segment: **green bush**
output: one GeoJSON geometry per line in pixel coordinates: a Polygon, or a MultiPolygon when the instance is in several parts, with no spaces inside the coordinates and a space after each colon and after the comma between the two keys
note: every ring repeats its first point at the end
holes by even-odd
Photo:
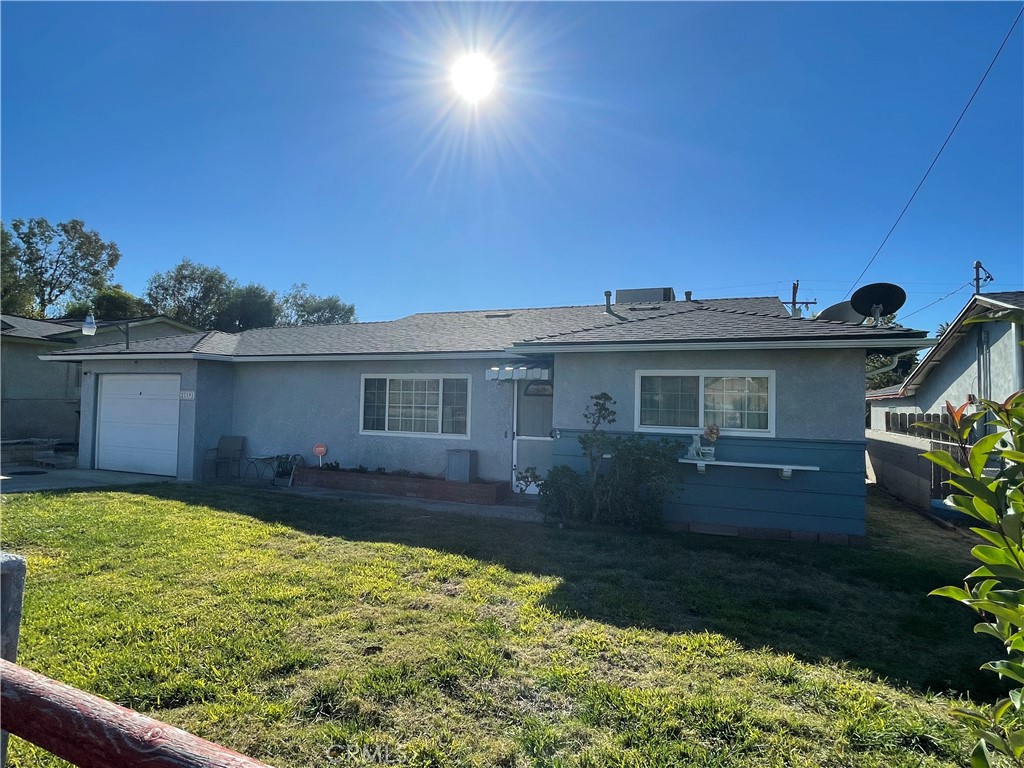
{"type": "Polygon", "coordinates": [[[589,520],[593,506],[590,488],[585,477],[567,465],[558,465],[551,469],[539,487],[538,509],[546,519],[556,519],[570,521],[589,520]]]}
{"type": "Polygon", "coordinates": [[[1012,685],[1007,697],[986,708],[953,710],[965,722],[978,740],[971,756],[971,768],[1008,764],[1024,767],[1024,585],[1024,394],[1021,390],[1000,403],[982,399],[977,413],[967,414],[967,403],[957,409],[947,402],[951,424],[936,427],[934,422],[926,423],[950,437],[956,445],[956,457],[947,451],[931,451],[922,455],[952,474],[949,484],[957,491],[947,498],[947,503],[978,523],[970,529],[984,541],[971,551],[981,565],[966,576],[962,586],[946,586],[930,594],[951,598],[973,609],[981,618],[974,632],[998,638],[1005,650],[1005,657],[988,662],[981,668],[997,674],[1012,685]],[[967,441],[976,426],[989,426],[988,432],[971,446],[967,441]]]}
{"type": "Polygon", "coordinates": [[[579,473],[566,465],[555,466],[540,485],[539,508],[544,517],[646,529],[661,525],[663,503],[676,471],[679,443],[666,439],[647,439],[640,435],[620,437],[610,436],[600,428],[615,421],[614,400],[606,392],[591,396],[592,403],[582,414],[591,428],[578,438],[589,468],[586,474],[579,473]]]}

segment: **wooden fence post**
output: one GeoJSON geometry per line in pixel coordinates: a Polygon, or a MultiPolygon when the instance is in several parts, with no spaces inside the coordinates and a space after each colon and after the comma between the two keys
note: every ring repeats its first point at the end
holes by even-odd
{"type": "Polygon", "coordinates": [[[4,724],[10,732],[82,768],[253,768],[269,768],[265,764],[172,726],[70,686],[58,682],[5,660],[0,660],[0,702],[4,724]]]}
{"type": "MultiPolygon", "coordinates": [[[[22,611],[26,566],[25,558],[4,552],[0,552],[0,658],[14,663],[17,658],[17,650],[22,611]]],[[[6,731],[0,731],[0,768],[5,768],[6,764],[8,735],[6,731]]]]}

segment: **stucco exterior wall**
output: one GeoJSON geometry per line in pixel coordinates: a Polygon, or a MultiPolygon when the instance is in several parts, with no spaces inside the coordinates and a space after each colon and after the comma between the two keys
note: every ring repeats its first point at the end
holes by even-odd
{"type": "MultiPolygon", "coordinates": [[[[231,363],[208,361],[198,361],[196,373],[196,396],[192,404],[196,415],[194,441],[196,448],[193,456],[192,477],[199,480],[203,477],[204,463],[207,449],[216,448],[221,437],[243,433],[234,431],[233,416],[235,366],[231,363]]],[[[252,452],[247,445],[245,451],[247,455],[261,455],[252,452]]],[[[184,400],[182,406],[190,401],[184,400]]]]}
{"type": "Polygon", "coordinates": [[[437,474],[445,472],[448,448],[477,451],[477,474],[485,480],[508,480],[511,474],[513,381],[486,381],[485,370],[505,360],[460,360],[410,361],[235,363],[232,433],[245,436],[250,455],[301,453],[309,464],[317,463],[311,448],[320,441],[330,449],[324,461],[337,461],[343,466],[359,465],[437,474]],[[361,434],[360,400],[363,375],[403,374],[470,375],[469,437],[404,435],[384,432],[361,434]]]}
{"type": "Polygon", "coordinates": [[[4,439],[33,438],[50,438],[72,441],[76,438],[78,419],[78,373],[75,363],[49,363],[38,360],[39,355],[48,354],[66,347],[17,339],[4,339],[0,353],[3,368],[0,372],[0,386],[2,409],[0,413],[0,427],[4,439]]]}
{"type": "MultiPolygon", "coordinates": [[[[554,426],[560,433],[553,446],[554,464],[565,463],[582,471],[585,465],[577,438],[585,426],[582,414],[592,395],[605,390],[616,399],[617,421],[607,430],[627,434],[634,430],[636,370],[769,370],[775,372],[775,437],[723,435],[716,444],[716,458],[721,462],[815,467],[807,470],[793,470],[791,479],[783,479],[778,469],[709,463],[702,475],[693,464],[680,464],[677,484],[665,504],[665,521],[695,530],[716,531],[752,528],[770,536],[774,530],[861,537],[865,532],[864,388],[864,350],[796,350],[775,352],[623,353],[596,355],[577,353],[555,356],[554,426]]],[[[667,435],[679,438],[681,455],[692,439],[689,435],[667,435]]]]}
{"type": "Polygon", "coordinates": [[[742,351],[611,353],[604,354],[582,353],[558,354],[555,358],[555,386],[553,427],[563,429],[586,429],[582,415],[592,395],[604,391],[616,399],[617,422],[614,429],[633,431],[634,421],[635,371],[640,370],[775,370],[776,404],[776,439],[863,440],[865,383],[863,350],[792,350],[788,351],[742,351]]]}

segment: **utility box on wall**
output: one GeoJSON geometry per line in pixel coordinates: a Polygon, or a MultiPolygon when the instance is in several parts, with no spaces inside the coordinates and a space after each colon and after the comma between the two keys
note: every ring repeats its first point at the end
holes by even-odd
{"type": "Polygon", "coordinates": [[[446,481],[470,483],[476,476],[476,451],[460,449],[449,449],[447,453],[446,481]]]}

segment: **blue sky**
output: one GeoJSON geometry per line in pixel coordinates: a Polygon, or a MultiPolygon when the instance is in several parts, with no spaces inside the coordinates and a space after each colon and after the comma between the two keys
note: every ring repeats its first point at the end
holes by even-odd
{"type": "MultiPolygon", "coordinates": [[[[355,303],[360,320],[385,320],[418,311],[600,303],[605,289],[669,285],[701,296],[788,295],[793,280],[822,307],[843,299],[893,223],[963,107],[1019,9],[1018,3],[591,3],[497,5],[309,3],[4,3],[2,7],[2,218],[82,218],[124,253],[115,279],[141,295],[149,276],[187,257],[283,292],[295,281],[355,303]],[[456,55],[475,48],[490,55],[499,74],[496,92],[474,110],[454,97],[446,77],[456,55]]],[[[968,281],[977,258],[997,277],[988,290],[1024,289],[1024,34],[1020,25],[910,210],[861,282],[895,281],[907,288],[906,324],[931,330],[957,313],[970,289],[908,316],[968,281]]]]}

